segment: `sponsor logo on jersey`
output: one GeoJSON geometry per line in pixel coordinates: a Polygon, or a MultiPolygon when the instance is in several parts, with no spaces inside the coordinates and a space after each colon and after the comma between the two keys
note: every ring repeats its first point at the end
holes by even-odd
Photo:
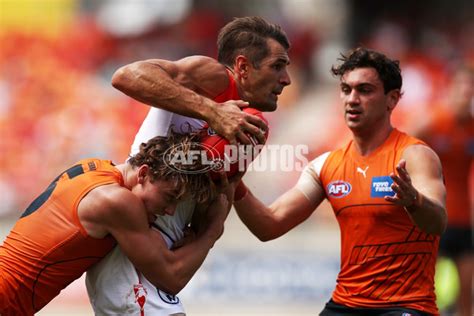
{"type": "Polygon", "coordinates": [[[344,197],[350,193],[352,188],[350,183],[341,180],[337,180],[332,182],[328,184],[327,189],[327,193],[329,197],[340,198],[344,197]]]}
{"type": "Polygon", "coordinates": [[[371,187],[371,197],[374,198],[378,198],[386,196],[394,196],[395,194],[391,187],[393,180],[388,176],[381,176],[379,177],[374,177],[372,178],[371,187]]]}
{"type": "Polygon", "coordinates": [[[357,167],[356,171],[359,173],[361,173],[365,179],[367,177],[366,173],[369,168],[369,166],[365,166],[367,167],[364,169],[363,169],[359,167],[357,167]]]}

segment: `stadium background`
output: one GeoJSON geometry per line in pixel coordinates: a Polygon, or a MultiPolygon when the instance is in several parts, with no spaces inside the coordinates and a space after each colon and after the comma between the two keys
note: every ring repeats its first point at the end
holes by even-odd
{"type": "MultiPolygon", "coordinates": [[[[412,131],[426,123],[426,115],[443,95],[449,71],[460,62],[474,63],[474,2],[466,0],[436,1],[315,0],[108,0],[0,0],[0,236],[2,240],[23,210],[57,173],[79,159],[86,157],[110,158],[119,163],[126,158],[134,135],[149,108],[114,90],[110,85],[111,74],[120,66],[135,60],[158,57],[174,60],[191,54],[215,56],[215,40],[218,29],[235,16],[260,15],[283,26],[292,43],[290,72],[294,83],[282,94],[278,111],[267,115],[271,129],[269,144],[308,144],[308,160],[345,141],[348,135],[341,118],[337,81],[329,75],[329,69],[340,53],[357,44],[363,44],[383,51],[401,61],[404,78],[404,96],[393,118],[402,130],[412,131]]],[[[212,251],[203,266],[180,296],[189,315],[315,315],[329,297],[334,286],[339,262],[339,232],[331,211],[325,204],[303,224],[280,239],[266,243],[258,242],[232,213],[228,221],[225,234],[212,251]]],[[[264,172],[248,172],[245,180],[257,195],[268,203],[295,183],[299,173],[268,170],[264,172]]],[[[92,315],[81,279],[75,282],[38,315],[92,315]]]]}

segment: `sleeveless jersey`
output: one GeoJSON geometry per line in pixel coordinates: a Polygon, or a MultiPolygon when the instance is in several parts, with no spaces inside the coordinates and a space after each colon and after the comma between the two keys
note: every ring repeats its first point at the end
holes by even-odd
{"type": "Polygon", "coordinates": [[[124,184],[121,174],[109,161],[94,159],[86,159],[80,161],[57,177],[39,197],[35,199],[22,215],[10,232],[0,250],[0,270],[2,274],[0,281],[0,313],[4,315],[31,315],[42,308],[70,283],[81,276],[83,272],[106,255],[115,246],[115,240],[110,236],[100,239],[90,237],[81,224],[78,217],[77,210],[79,203],[84,196],[93,189],[102,185],[114,183],[124,184]]]}
{"type": "MultiPolygon", "coordinates": [[[[165,293],[155,287],[139,272],[135,268],[128,258],[123,254],[120,248],[116,247],[109,255],[87,272],[86,285],[90,301],[96,315],[151,315],[162,316],[177,313],[184,313],[184,308],[179,297],[165,293]]],[[[164,110],[152,107],[146,117],[135,137],[134,142],[131,147],[131,156],[138,152],[140,144],[156,136],[166,136],[171,128],[177,133],[184,133],[201,129],[206,125],[205,121],[184,116],[164,110]]],[[[192,201],[183,201],[178,204],[174,215],[157,216],[153,228],[159,229],[169,248],[184,236],[183,230],[191,221],[196,203],[192,201]]],[[[228,69],[229,87],[213,100],[220,103],[230,100],[240,100],[236,83],[231,73],[228,69]]]]}
{"type": "Polygon", "coordinates": [[[368,156],[363,157],[356,152],[352,141],[344,147],[326,155],[319,173],[317,167],[318,159],[312,162],[309,174],[318,175],[327,197],[333,209],[340,227],[341,237],[341,265],[332,299],[337,303],[356,308],[380,308],[398,306],[414,309],[437,315],[438,311],[435,303],[434,284],[434,273],[439,241],[439,236],[424,233],[414,225],[403,208],[384,200],[383,196],[395,194],[390,187],[393,181],[388,174],[396,172],[396,167],[405,149],[411,145],[424,143],[394,129],[384,144],[368,156]]]}

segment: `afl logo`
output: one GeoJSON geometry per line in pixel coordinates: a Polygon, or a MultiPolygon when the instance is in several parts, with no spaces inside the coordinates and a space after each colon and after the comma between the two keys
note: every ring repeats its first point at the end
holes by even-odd
{"type": "Polygon", "coordinates": [[[337,198],[341,198],[347,195],[351,192],[351,187],[350,183],[344,181],[338,180],[339,181],[334,181],[328,184],[327,188],[327,192],[329,197],[337,198]]]}
{"type": "Polygon", "coordinates": [[[163,155],[164,164],[169,168],[182,173],[193,174],[205,173],[211,170],[219,170],[223,167],[224,163],[220,157],[219,151],[213,147],[204,143],[192,142],[191,145],[191,149],[181,143],[168,148],[163,155]]]}

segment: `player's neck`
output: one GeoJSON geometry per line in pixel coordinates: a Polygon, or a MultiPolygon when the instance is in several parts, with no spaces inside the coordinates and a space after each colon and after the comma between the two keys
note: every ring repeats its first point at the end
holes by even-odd
{"type": "Polygon", "coordinates": [[[386,124],[380,128],[371,128],[363,132],[359,132],[353,131],[353,138],[355,146],[355,150],[362,156],[367,156],[374,152],[378,148],[386,141],[393,129],[393,128],[390,124],[386,124]]]}
{"type": "Polygon", "coordinates": [[[128,163],[124,163],[116,166],[117,169],[121,172],[124,183],[124,186],[130,189],[133,185],[131,182],[132,179],[134,179],[134,173],[133,175],[134,168],[128,163]]]}

